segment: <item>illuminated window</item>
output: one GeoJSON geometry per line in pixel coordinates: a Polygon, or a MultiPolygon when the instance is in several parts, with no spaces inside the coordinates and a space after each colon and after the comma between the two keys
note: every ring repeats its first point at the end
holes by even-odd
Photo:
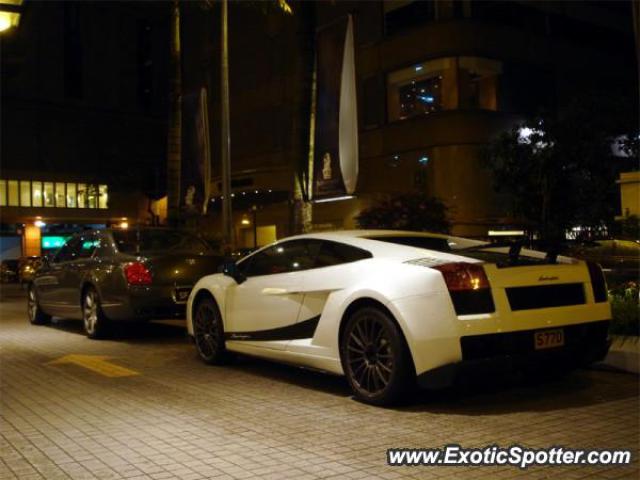
{"type": "Polygon", "coordinates": [[[81,183],[77,185],[77,202],[78,208],[86,208],[86,199],[87,193],[86,184],[81,183]]]}
{"type": "Polygon", "coordinates": [[[31,207],[31,186],[30,181],[20,181],[20,206],[25,207],[31,207]]]}
{"type": "Polygon", "coordinates": [[[77,200],[76,183],[66,183],[66,202],[67,208],[76,208],[77,204],[77,200]]]}
{"type": "Polygon", "coordinates": [[[59,182],[55,184],[55,204],[58,208],[67,206],[66,205],[65,200],[65,183],[59,182]]]}
{"type": "Polygon", "coordinates": [[[491,110],[497,110],[497,89],[499,76],[502,72],[502,63],[497,61],[478,57],[449,57],[424,62],[389,73],[387,77],[387,97],[389,121],[403,120],[440,111],[461,108],[475,108],[491,110]]]}
{"type": "Polygon", "coordinates": [[[43,199],[42,182],[38,181],[32,181],[32,205],[35,207],[43,207],[43,199]]]}
{"type": "Polygon", "coordinates": [[[87,208],[97,208],[97,192],[96,187],[97,186],[89,184],[91,185],[87,185],[87,208]]]}
{"type": "Polygon", "coordinates": [[[54,202],[54,184],[51,182],[44,182],[44,207],[52,207],[55,205],[54,202]]]}
{"type": "Polygon", "coordinates": [[[85,208],[108,209],[108,186],[103,184],[99,185],[92,185],[61,182],[48,182],[24,180],[2,180],[0,182],[0,206],[25,207],[85,208]]]}
{"type": "Polygon", "coordinates": [[[108,190],[107,185],[99,185],[99,208],[102,209],[107,209],[108,207],[108,190]]]}
{"type": "Polygon", "coordinates": [[[0,180],[0,206],[6,206],[7,204],[7,185],[5,180],[0,180]]]}
{"type": "Polygon", "coordinates": [[[453,83],[455,89],[455,60],[450,58],[445,58],[422,63],[414,66],[393,72],[389,74],[387,80],[389,120],[401,120],[435,112],[449,108],[447,94],[450,95],[450,88],[444,89],[453,83]]]}
{"type": "Polygon", "coordinates": [[[19,185],[17,180],[8,180],[8,206],[19,206],[19,185]]]}

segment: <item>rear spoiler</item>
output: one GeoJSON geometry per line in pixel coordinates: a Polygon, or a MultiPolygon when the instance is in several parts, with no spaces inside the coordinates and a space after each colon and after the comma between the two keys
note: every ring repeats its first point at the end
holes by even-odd
{"type": "MultiPolygon", "coordinates": [[[[524,240],[518,240],[516,241],[508,241],[491,243],[455,250],[454,253],[469,251],[475,251],[493,248],[503,248],[508,247],[509,251],[508,255],[511,263],[516,263],[519,258],[522,249],[524,245],[524,240]]],[[[557,246],[551,246],[546,252],[545,260],[550,264],[554,264],[557,263],[557,258],[559,253],[557,246]]]]}

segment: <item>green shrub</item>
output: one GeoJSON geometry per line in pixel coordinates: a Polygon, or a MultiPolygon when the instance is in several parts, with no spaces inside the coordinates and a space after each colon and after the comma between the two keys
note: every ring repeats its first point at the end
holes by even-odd
{"type": "Polygon", "coordinates": [[[358,228],[367,229],[391,229],[415,231],[425,231],[447,233],[450,225],[447,216],[447,207],[440,199],[419,193],[409,193],[387,198],[364,210],[355,218],[358,228]]]}
{"type": "Polygon", "coordinates": [[[611,304],[612,314],[612,322],[610,328],[610,333],[620,335],[629,335],[640,336],[640,295],[638,283],[634,282],[627,282],[609,290],[609,299],[611,304]]]}

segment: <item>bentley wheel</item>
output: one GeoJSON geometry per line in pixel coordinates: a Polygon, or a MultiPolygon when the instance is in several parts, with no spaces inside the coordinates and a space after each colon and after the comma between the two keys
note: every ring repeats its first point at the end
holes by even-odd
{"type": "Polygon", "coordinates": [[[37,293],[34,285],[30,285],[28,289],[28,297],[27,308],[29,320],[31,324],[36,325],[40,325],[49,323],[51,319],[51,316],[45,313],[40,307],[38,302],[37,293]]]}
{"type": "Polygon", "coordinates": [[[221,364],[228,358],[225,346],[223,329],[221,316],[215,302],[211,299],[204,299],[197,304],[194,313],[193,322],[194,338],[197,350],[200,357],[205,363],[212,364],[221,364]]]}
{"type": "Polygon", "coordinates": [[[92,339],[98,339],[106,337],[107,326],[107,320],[102,311],[98,294],[94,288],[90,287],[86,289],[83,295],[82,306],[84,329],[87,336],[92,339]]]}
{"type": "Polygon", "coordinates": [[[344,372],[357,398],[367,403],[378,405],[388,405],[397,402],[408,390],[415,376],[412,361],[400,329],[388,314],[377,308],[367,307],[357,311],[347,320],[340,343],[341,356],[344,372]]]}

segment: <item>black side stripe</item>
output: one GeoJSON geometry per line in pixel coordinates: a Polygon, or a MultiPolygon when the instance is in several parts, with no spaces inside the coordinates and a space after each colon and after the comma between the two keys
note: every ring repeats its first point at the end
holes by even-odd
{"type": "Polygon", "coordinates": [[[225,339],[230,340],[261,341],[289,340],[302,339],[307,339],[313,337],[319,321],[320,314],[307,320],[288,326],[265,330],[241,332],[225,332],[225,339]]]}

